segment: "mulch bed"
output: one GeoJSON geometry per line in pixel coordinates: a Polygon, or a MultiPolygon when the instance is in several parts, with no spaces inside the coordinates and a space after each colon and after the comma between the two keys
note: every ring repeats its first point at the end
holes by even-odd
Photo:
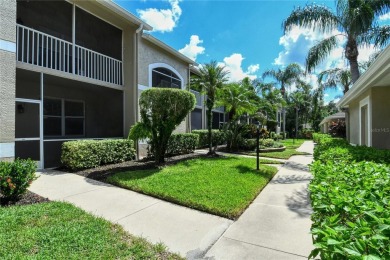
{"type": "Polygon", "coordinates": [[[0,193],[0,206],[4,207],[5,206],[24,205],[34,204],[37,203],[49,202],[50,200],[47,198],[41,196],[32,192],[28,191],[23,195],[22,195],[20,199],[18,201],[14,202],[3,203],[3,201],[0,193]]]}
{"type": "MultiPolygon", "coordinates": [[[[73,173],[78,175],[100,181],[105,181],[107,177],[115,174],[116,173],[125,171],[153,169],[175,164],[181,161],[197,158],[206,157],[210,157],[203,154],[192,153],[190,154],[186,154],[169,157],[165,158],[165,163],[161,165],[156,165],[155,162],[149,159],[144,159],[136,161],[129,161],[121,163],[116,164],[112,164],[100,166],[95,168],[78,171],[73,173]]],[[[60,170],[67,171],[66,169],[58,169],[60,170]]]]}

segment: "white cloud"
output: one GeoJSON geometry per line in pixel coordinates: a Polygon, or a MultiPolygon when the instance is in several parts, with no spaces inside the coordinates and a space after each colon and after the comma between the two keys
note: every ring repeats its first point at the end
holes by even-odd
{"type": "Polygon", "coordinates": [[[225,66],[226,70],[230,72],[229,76],[231,82],[239,81],[245,78],[246,77],[248,77],[253,80],[257,78],[258,77],[254,74],[259,70],[259,64],[250,64],[245,72],[242,67],[242,62],[244,58],[241,54],[237,53],[233,53],[231,56],[227,57],[224,58],[223,62],[220,62],[219,65],[225,66]]]}
{"type": "Polygon", "coordinates": [[[151,8],[144,10],[136,10],[141,19],[145,21],[152,26],[154,31],[165,32],[171,32],[176,25],[182,13],[182,11],[179,5],[180,0],[168,0],[171,6],[171,9],[161,9],[151,8]]]}
{"type": "Polygon", "coordinates": [[[379,16],[379,20],[382,21],[390,20],[390,12],[387,13],[379,16]]]}
{"type": "Polygon", "coordinates": [[[329,97],[329,95],[330,94],[326,93],[325,92],[324,97],[329,97]]]}
{"type": "Polygon", "coordinates": [[[206,49],[202,46],[199,45],[203,43],[203,40],[200,40],[199,36],[197,35],[192,35],[190,38],[190,43],[185,45],[186,46],[178,51],[191,59],[195,61],[197,57],[197,55],[202,54],[203,54],[205,50],[206,49]]]}

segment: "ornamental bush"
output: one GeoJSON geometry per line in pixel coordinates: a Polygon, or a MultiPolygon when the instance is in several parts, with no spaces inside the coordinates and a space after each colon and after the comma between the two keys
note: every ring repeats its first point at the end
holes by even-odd
{"type": "Polygon", "coordinates": [[[313,137],[317,145],[314,152],[315,161],[310,168],[314,176],[309,186],[313,210],[312,219],[313,223],[311,229],[315,247],[310,256],[314,258],[319,255],[321,259],[390,259],[390,211],[389,207],[390,195],[390,150],[378,150],[370,147],[349,145],[346,140],[338,138],[332,138],[328,135],[314,133],[313,137]]]}
{"type": "Polygon", "coordinates": [[[182,154],[186,154],[191,153],[195,150],[198,145],[199,141],[199,135],[195,134],[187,133],[183,133],[185,134],[172,134],[168,142],[167,152],[166,153],[171,155],[182,154]]]}
{"type": "Polygon", "coordinates": [[[129,136],[132,140],[142,137],[150,137],[151,151],[153,151],[154,158],[156,163],[160,164],[164,162],[164,158],[168,147],[168,143],[172,133],[175,129],[195,107],[196,100],[195,95],[187,91],[178,89],[158,88],[152,88],[142,92],[139,100],[141,119],[132,129],[129,136]]]}
{"type": "Polygon", "coordinates": [[[24,194],[33,181],[37,178],[35,174],[37,168],[36,163],[30,159],[25,160],[17,159],[13,162],[0,162],[0,204],[4,205],[10,202],[18,200],[20,196],[24,194]]]}
{"type": "Polygon", "coordinates": [[[135,153],[134,145],[132,140],[122,139],[112,139],[110,140],[83,140],[64,142],[62,145],[61,161],[64,167],[72,171],[97,167],[101,165],[122,162],[134,159],[135,153]]]}
{"type": "MultiPolygon", "coordinates": [[[[218,130],[212,130],[212,144],[215,145],[222,145],[226,143],[226,137],[225,132],[218,130]]],[[[195,134],[199,136],[199,144],[198,146],[199,148],[208,147],[208,130],[192,130],[192,134],[195,134]]]]}

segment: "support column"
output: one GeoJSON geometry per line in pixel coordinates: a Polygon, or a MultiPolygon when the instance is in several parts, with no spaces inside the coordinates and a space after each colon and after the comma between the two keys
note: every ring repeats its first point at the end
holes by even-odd
{"type": "Polygon", "coordinates": [[[15,102],[16,80],[16,1],[12,0],[2,0],[2,6],[0,9],[0,59],[0,134],[0,161],[13,161],[15,154],[15,102]]]}

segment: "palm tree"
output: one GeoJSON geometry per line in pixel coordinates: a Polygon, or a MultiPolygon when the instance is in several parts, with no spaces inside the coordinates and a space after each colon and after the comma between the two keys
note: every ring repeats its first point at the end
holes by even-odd
{"type": "Polygon", "coordinates": [[[223,66],[219,66],[216,61],[211,61],[210,63],[202,65],[199,69],[199,74],[191,78],[191,85],[198,89],[207,96],[206,102],[208,126],[209,154],[213,154],[212,145],[212,120],[213,122],[212,113],[212,109],[214,108],[218,89],[221,89],[228,79],[229,72],[223,66]]]}
{"type": "Polygon", "coordinates": [[[288,32],[295,26],[317,30],[323,33],[327,33],[336,30],[340,31],[340,35],[333,35],[324,39],[314,46],[310,48],[306,61],[306,68],[309,73],[328,56],[332,50],[338,46],[338,36],[342,36],[346,38],[346,43],[344,47],[344,54],[350,65],[350,70],[353,84],[359,78],[360,74],[358,64],[358,46],[372,43],[376,47],[382,47],[386,46],[390,38],[390,26],[379,26],[377,23],[377,16],[387,13],[390,9],[390,0],[336,0],[336,12],[334,13],[327,7],[314,4],[308,5],[303,8],[299,7],[293,11],[290,15],[283,23],[284,33],[288,32]]]}
{"type": "Polygon", "coordinates": [[[229,115],[229,121],[235,121],[239,117],[245,113],[252,114],[256,112],[258,108],[257,103],[259,102],[259,98],[256,94],[253,88],[247,86],[245,81],[239,83],[231,83],[224,86],[219,92],[218,97],[218,101],[216,102],[217,106],[224,106],[229,115]]]}
{"type": "Polygon", "coordinates": [[[318,84],[325,89],[333,88],[337,88],[339,84],[343,86],[343,93],[345,94],[349,89],[352,84],[351,76],[351,72],[349,70],[345,69],[336,68],[334,69],[325,70],[318,75],[318,84]]]}
{"type": "MultiPolygon", "coordinates": [[[[303,74],[303,72],[301,68],[298,64],[294,63],[291,64],[289,64],[286,68],[282,69],[273,70],[275,69],[268,70],[263,73],[263,78],[268,77],[270,77],[276,80],[276,83],[280,85],[280,90],[283,97],[285,93],[286,87],[291,87],[292,84],[304,84],[300,79],[303,74]]],[[[285,132],[285,110],[283,110],[283,132],[285,132]]]]}

